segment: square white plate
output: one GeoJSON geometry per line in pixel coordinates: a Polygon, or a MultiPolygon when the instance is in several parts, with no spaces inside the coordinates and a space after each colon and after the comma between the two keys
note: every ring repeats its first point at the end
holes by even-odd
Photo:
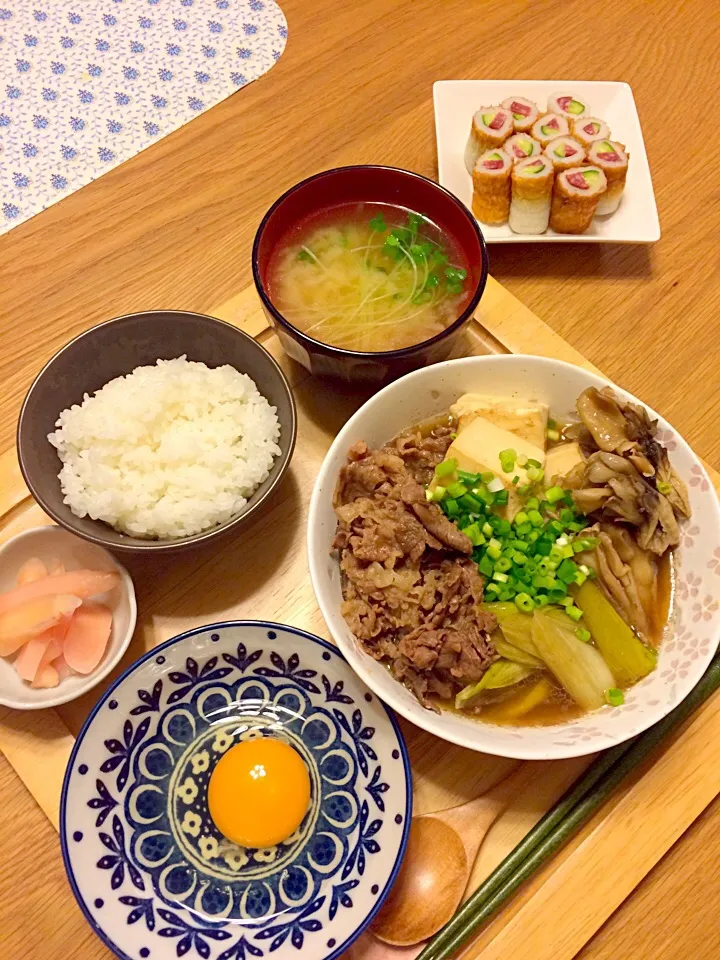
{"type": "Polygon", "coordinates": [[[555,242],[591,242],[652,243],[660,238],[660,227],[649,167],[636,106],[630,86],[624,82],[550,80],[446,80],[434,82],[433,93],[440,183],[471,208],[472,194],[471,179],[465,168],[463,156],[473,114],[480,106],[499,104],[507,97],[515,95],[533,100],[543,110],[549,97],[556,93],[573,93],[589,103],[591,114],[605,120],[610,128],[612,138],[626,145],[630,155],[626,187],[619,209],[611,216],[595,219],[586,233],[578,235],[558,234],[550,230],[539,236],[514,234],[507,224],[497,226],[480,224],[488,243],[555,242]]]}

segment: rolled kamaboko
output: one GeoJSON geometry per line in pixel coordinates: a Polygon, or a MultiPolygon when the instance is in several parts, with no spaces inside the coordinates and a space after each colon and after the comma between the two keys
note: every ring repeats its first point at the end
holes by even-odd
{"type": "Polygon", "coordinates": [[[548,113],[539,118],[532,127],[532,135],[534,139],[538,140],[544,149],[550,141],[559,137],[569,135],[569,124],[566,118],[553,113],[548,113]]]}
{"type": "Polygon", "coordinates": [[[511,176],[511,203],[509,217],[509,225],[513,232],[520,234],[542,234],[547,228],[550,214],[554,172],[550,159],[542,154],[521,159],[514,165],[511,176]]]}
{"type": "Polygon", "coordinates": [[[587,148],[593,142],[598,139],[609,139],[610,135],[610,130],[607,124],[599,118],[595,117],[582,117],[571,122],[572,136],[587,148]]]}
{"type": "Polygon", "coordinates": [[[553,191],[549,224],[552,229],[559,233],[579,234],[585,232],[589,227],[596,212],[599,200],[606,190],[607,182],[605,175],[597,166],[585,166],[563,171],[556,176],[553,191]]]}
{"type": "Polygon", "coordinates": [[[602,216],[614,213],[619,206],[625,186],[628,167],[629,155],[622,143],[608,140],[598,140],[591,145],[588,154],[589,161],[601,169],[607,178],[607,190],[601,197],[595,214],[602,216]]]}
{"type": "Polygon", "coordinates": [[[479,158],[472,171],[473,188],[472,207],[473,212],[480,221],[487,224],[502,224],[508,220],[510,205],[510,177],[513,161],[502,149],[496,148],[484,152],[479,158]]]}
{"type": "Polygon", "coordinates": [[[496,147],[501,147],[513,132],[513,121],[511,113],[498,106],[482,107],[473,115],[470,134],[466,146],[464,158],[467,170],[471,174],[476,163],[482,153],[487,150],[496,147]]]}
{"type": "Polygon", "coordinates": [[[519,97],[508,97],[502,102],[501,106],[505,109],[511,112],[513,121],[514,130],[518,133],[529,131],[539,115],[539,110],[537,106],[533,101],[519,97]]]}
{"type": "Polygon", "coordinates": [[[588,115],[590,111],[587,102],[570,94],[564,94],[560,93],[552,96],[548,99],[547,112],[554,113],[572,119],[588,115]]]}
{"type": "Polygon", "coordinates": [[[541,147],[539,143],[528,134],[521,133],[512,136],[503,144],[503,150],[514,160],[520,160],[530,156],[533,156],[541,152],[541,147]]]}
{"type": "Polygon", "coordinates": [[[573,167],[582,165],[585,160],[586,152],[581,143],[568,135],[551,140],[543,151],[551,161],[556,173],[573,167]]]}

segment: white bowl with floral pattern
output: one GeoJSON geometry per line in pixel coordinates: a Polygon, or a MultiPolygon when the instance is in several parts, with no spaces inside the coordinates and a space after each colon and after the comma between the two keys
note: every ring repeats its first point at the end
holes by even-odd
{"type": "Polygon", "coordinates": [[[674,556],[675,586],[671,617],[660,649],[657,670],[626,692],[623,707],[606,707],[563,724],[541,727],[512,727],[493,725],[449,712],[435,713],[425,709],[385,667],[365,654],[340,613],[341,581],[337,557],[330,552],[336,524],[332,501],[336,480],[351,445],[363,439],[371,448],[379,446],[402,429],[444,411],[463,393],[472,392],[541,400],[550,405],[551,415],[560,420],[574,412],[576,398],[585,388],[612,386],[623,400],[643,402],[590,371],[557,360],[525,355],[501,355],[451,360],[416,371],[392,383],[367,401],[339,432],[323,463],[313,491],[308,524],[308,547],[311,576],[316,595],[331,634],[353,669],[382,699],[414,724],[448,741],[490,754],[523,759],[555,759],[591,754],[622,742],[650,727],[668,713],[690,692],[709,664],[720,640],[720,505],[704,466],[678,432],[646,404],[650,417],[658,420],[659,439],[667,446],[673,466],[688,488],[693,517],[681,526],[682,541],[674,556]]]}

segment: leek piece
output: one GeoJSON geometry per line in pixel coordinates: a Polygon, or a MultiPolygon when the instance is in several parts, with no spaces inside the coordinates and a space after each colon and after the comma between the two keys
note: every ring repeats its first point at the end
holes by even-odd
{"type": "Polygon", "coordinates": [[[534,656],[539,656],[534,644],[532,634],[532,627],[533,619],[531,615],[523,614],[518,612],[516,606],[515,615],[511,617],[507,617],[500,621],[500,626],[505,640],[524,651],[534,656]]]}
{"type": "Polygon", "coordinates": [[[505,660],[498,660],[490,666],[478,683],[468,685],[457,694],[455,701],[455,706],[458,710],[481,703],[485,693],[515,685],[525,679],[533,673],[533,668],[505,660]]]}
{"type": "Polygon", "coordinates": [[[513,616],[518,616],[518,609],[514,602],[484,602],[480,604],[480,609],[485,612],[494,614],[500,624],[508,617],[513,616]]]}
{"type": "Polygon", "coordinates": [[[588,580],[575,592],[575,601],[584,614],[584,622],[591,633],[594,641],[620,686],[626,686],[639,680],[653,671],[657,664],[657,652],[646,646],[634,633],[594,581],[588,580]]]}
{"type": "Polygon", "coordinates": [[[532,620],[532,638],[537,652],[569,695],[585,710],[597,709],[605,704],[605,690],[617,686],[615,679],[604,659],[597,649],[575,637],[575,624],[561,612],[543,608],[535,611],[532,620]]]}
{"type": "Polygon", "coordinates": [[[498,654],[505,659],[529,667],[536,669],[544,669],[544,662],[532,654],[525,651],[509,642],[498,632],[492,638],[493,644],[498,654]]]}

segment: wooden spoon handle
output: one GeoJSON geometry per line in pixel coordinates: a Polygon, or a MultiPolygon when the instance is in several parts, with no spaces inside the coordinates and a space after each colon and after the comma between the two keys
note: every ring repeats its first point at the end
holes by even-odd
{"type": "Polygon", "coordinates": [[[341,958],[341,960],[414,960],[425,946],[426,941],[409,947],[392,946],[381,941],[368,932],[360,937],[341,958]]]}

